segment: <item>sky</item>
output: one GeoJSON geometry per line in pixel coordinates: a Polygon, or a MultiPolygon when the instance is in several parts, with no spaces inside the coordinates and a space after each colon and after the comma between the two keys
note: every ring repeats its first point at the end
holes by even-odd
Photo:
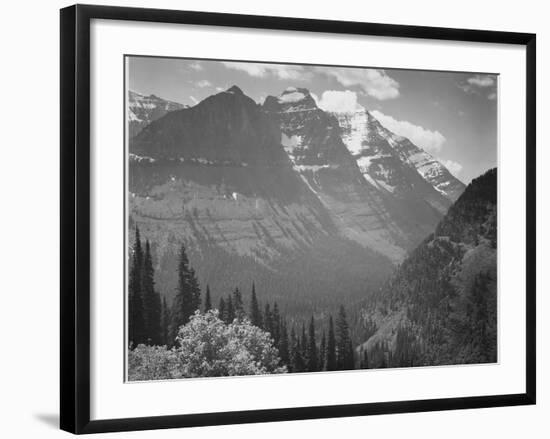
{"type": "Polygon", "coordinates": [[[320,107],[328,111],[352,111],[363,107],[371,112],[384,126],[397,134],[407,137],[439,160],[458,178],[466,184],[497,164],[498,120],[498,75],[470,72],[448,72],[352,67],[319,66],[151,57],[129,57],[127,61],[128,89],[146,95],[154,94],[165,99],[193,106],[207,97],[236,85],[248,96],[260,103],[269,95],[278,95],[288,87],[308,88],[320,107]]]}

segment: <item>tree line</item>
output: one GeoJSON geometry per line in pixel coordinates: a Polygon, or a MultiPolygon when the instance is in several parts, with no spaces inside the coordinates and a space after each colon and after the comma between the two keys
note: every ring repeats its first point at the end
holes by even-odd
{"type": "MultiPolygon", "coordinates": [[[[327,327],[318,329],[312,315],[308,323],[289,325],[287,319],[281,312],[277,302],[261,304],[257,294],[255,284],[252,283],[248,304],[245,304],[241,290],[237,287],[231,293],[221,297],[217,308],[219,318],[226,324],[247,319],[253,325],[269,333],[274,347],[278,350],[281,366],[285,366],[289,372],[307,372],[345,370],[355,369],[354,350],[347,317],[344,306],[340,305],[335,320],[330,314],[327,327]]],[[[136,225],[134,242],[130,259],[129,282],[129,341],[131,350],[139,345],[160,346],[171,348],[174,344],[180,327],[188,323],[198,309],[204,313],[214,309],[208,283],[202,300],[200,287],[195,271],[190,265],[185,246],[181,245],[178,257],[178,279],[175,297],[170,307],[167,302],[155,289],[154,274],[150,241],[142,242],[139,229],[136,225]]]]}

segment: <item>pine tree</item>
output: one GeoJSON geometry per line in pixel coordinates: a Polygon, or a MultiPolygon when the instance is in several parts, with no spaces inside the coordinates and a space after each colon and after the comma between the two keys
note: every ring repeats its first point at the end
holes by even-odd
{"type": "Polygon", "coordinates": [[[250,320],[253,325],[262,328],[262,317],[261,312],[257,298],[255,289],[255,285],[253,282],[252,287],[252,292],[250,304],[250,320]]]}
{"type": "Polygon", "coordinates": [[[128,289],[129,323],[128,327],[129,337],[129,343],[134,347],[145,341],[145,324],[142,291],[142,276],[143,254],[139,229],[136,225],[135,234],[135,238],[130,268],[128,289]]]}
{"type": "Polygon", "coordinates": [[[309,341],[307,353],[308,366],[308,370],[312,372],[319,370],[318,361],[318,356],[316,342],[314,320],[312,315],[310,322],[309,329],[309,341]]]}
{"type": "Polygon", "coordinates": [[[154,271],[149,240],[146,240],[142,271],[142,293],[144,313],[144,341],[148,344],[156,345],[161,344],[161,301],[160,296],[155,290],[154,271]]]}
{"type": "Polygon", "coordinates": [[[201,305],[200,288],[196,274],[193,268],[190,268],[189,273],[190,282],[189,282],[191,294],[191,302],[192,314],[197,310],[199,310],[201,305]]]}
{"type": "Polygon", "coordinates": [[[350,370],[355,369],[355,360],[353,347],[353,343],[350,336],[348,340],[347,349],[348,360],[346,370],[350,370]]]}
{"type": "Polygon", "coordinates": [[[309,358],[308,357],[308,348],[309,344],[304,322],[302,324],[300,342],[301,355],[304,361],[304,370],[308,371],[309,358]]]}
{"type": "Polygon", "coordinates": [[[289,365],[290,360],[288,335],[285,321],[281,321],[281,326],[280,324],[281,329],[278,347],[279,351],[279,355],[281,359],[282,364],[289,365]]]}
{"type": "Polygon", "coordinates": [[[354,368],[354,364],[353,351],[347,319],[344,307],[341,305],[339,310],[336,327],[337,337],[336,353],[337,355],[337,370],[349,370],[354,368]]]}
{"type": "Polygon", "coordinates": [[[207,283],[206,290],[204,303],[204,307],[203,310],[205,313],[212,309],[212,307],[210,291],[209,285],[207,283]]]}
{"type": "Polygon", "coordinates": [[[291,372],[300,372],[304,371],[305,364],[302,356],[300,344],[298,338],[294,329],[292,326],[290,338],[291,354],[290,362],[291,364],[291,372]]]}
{"type": "Polygon", "coordinates": [[[335,337],[333,319],[330,315],[329,322],[329,326],[327,343],[326,352],[326,371],[332,371],[337,370],[336,357],[336,342],[335,337]]]}
{"type": "Polygon", "coordinates": [[[237,286],[233,292],[233,299],[232,301],[234,310],[235,318],[242,320],[245,316],[243,299],[242,298],[242,294],[237,286]]]}
{"type": "Polygon", "coordinates": [[[326,347],[327,349],[326,342],[326,335],[324,330],[322,333],[320,348],[319,351],[319,370],[322,371],[327,369],[325,369],[326,357],[326,347]]]}
{"type": "Polygon", "coordinates": [[[278,345],[280,337],[280,321],[281,319],[279,311],[278,304],[275,302],[273,306],[273,311],[271,316],[272,324],[272,337],[276,346],[278,345]]]}
{"type": "Polygon", "coordinates": [[[263,329],[271,334],[272,334],[272,316],[270,306],[268,302],[265,306],[265,309],[263,319],[264,327],[263,329]]]}
{"type": "Polygon", "coordinates": [[[170,310],[168,307],[165,296],[162,299],[162,307],[161,330],[161,344],[165,345],[169,345],[171,344],[169,328],[170,322],[170,310]]]}
{"type": "Polygon", "coordinates": [[[171,335],[171,340],[175,339],[180,326],[186,324],[189,320],[190,316],[200,307],[200,291],[194,271],[189,265],[189,261],[185,250],[185,246],[181,245],[178,267],[178,284],[172,310],[171,335]]]}
{"type": "Polygon", "coordinates": [[[225,300],[223,299],[225,298],[221,297],[219,303],[218,309],[219,313],[218,315],[221,320],[225,322],[226,322],[226,313],[227,313],[225,300]]]}
{"type": "Polygon", "coordinates": [[[231,295],[227,295],[229,296],[226,299],[226,305],[225,322],[229,324],[233,322],[235,318],[235,314],[234,307],[231,295]]]}

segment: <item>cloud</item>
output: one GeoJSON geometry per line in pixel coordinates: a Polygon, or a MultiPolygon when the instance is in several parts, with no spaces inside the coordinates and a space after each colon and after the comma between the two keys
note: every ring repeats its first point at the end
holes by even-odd
{"type": "Polygon", "coordinates": [[[216,86],[216,91],[219,92],[221,92],[225,90],[227,88],[225,88],[218,86],[217,88],[216,86]]]}
{"type": "Polygon", "coordinates": [[[190,95],[189,97],[193,104],[193,105],[197,105],[195,104],[199,103],[199,100],[195,98],[196,97],[190,95]]]}
{"type": "Polygon", "coordinates": [[[331,112],[350,112],[355,111],[360,108],[357,102],[357,93],[348,90],[344,91],[340,91],[328,90],[323,92],[320,100],[315,96],[314,98],[321,109],[331,112]]]}
{"type": "Polygon", "coordinates": [[[456,176],[460,173],[463,168],[463,166],[459,163],[455,161],[449,160],[445,160],[441,162],[452,174],[456,176]]]}
{"type": "Polygon", "coordinates": [[[188,66],[194,70],[199,71],[203,70],[203,69],[202,65],[198,62],[194,62],[188,66]]]}
{"type": "Polygon", "coordinates": [[[440,151],[447,139],[438,131],[432,131],[417,125],[415,125],[407,121],[399,121],[390,116],[384,114],[377,110],[370,112],[383,126],[397,134],[406,137],[414,143],[430,153],[436,153],[440,151]]]}
{"type": "Polygon", "coordinates": [[[381,100],[393,99],[399,97],[399,83],[388,75],[384,70],[375,69],[310,67],[295,65],[268,64],[244,62],[221,62],[227,68],[242,71],[254,77],[267,77],[269,76],[284,80],[297,80],[302,81],[311,79],[314,73],[325,75],[334,79],[340,84],[345,87],[359,87],[366,94],[376,99],[381,100]]]}
{"type": "Polygon", "coordinates": [[[469,94],[479,94],[479,93],[476,89],[476,88],[466,83],[467,84],[464,84],[458,83],[457,86],[466,93],[469,94]]]}
{"type": "Polygon", "coordinates": [[[385,70],[375,69],[334,68],[317,67],[316,71],[327,75],[334,78],[339,83],[345,87],[357,86],[366,94],[376,99],[381,100],[393,99],[399,97],[399,83],[395,80],[386,74],[385,70]]]}
{"type": "Polygon", "coordinates": [[[303,80],[308,79],[311,75],[302,66],[294,65],[264,64],[256,63],[234,62],[222,62],[223,65],[228,68],[245,72],[251,76],[256,77],[262,77],[273,76],[280,79],[289,80],[303,80]]]}
{"type": "Polygon", "coordinates": [[[468,84],[483,88],[488,87],[495,85],[495,80],[493,76],[487,75],[476,75],[467,79],[468,84]]]}
{"type": "Polygon", "coordinates": [[[461,89],[466,93],[472,95],[484,96],[490,100],[495,100],[497,97],[496,91],[497,83],[495,75],[487,75],[475,74],[477,75],[471,76],[464,81],[456,84],[461,89]]]}
{"type": "Polygon", "coordinates": [[[198,87],[203,88],[208,87],[212,85],[208,80],[201,80],[196,83],[196,84],[198,87]]]}

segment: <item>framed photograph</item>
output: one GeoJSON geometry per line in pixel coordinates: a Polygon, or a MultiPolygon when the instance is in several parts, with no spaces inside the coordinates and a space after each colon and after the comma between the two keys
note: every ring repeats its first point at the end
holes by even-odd
{"type": "Polygon", "coordinates": [[[86,433],[535,404],[535,38],[533,34],[210,13],[76,5],[61,10],[61,428],[74,433],[86,433]]]}

